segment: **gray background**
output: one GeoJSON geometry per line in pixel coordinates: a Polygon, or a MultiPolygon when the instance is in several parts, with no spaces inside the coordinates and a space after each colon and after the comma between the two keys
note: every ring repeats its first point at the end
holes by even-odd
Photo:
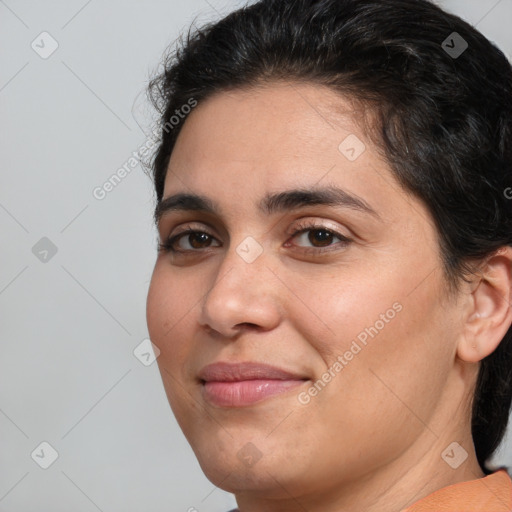
{"type": "MultiPolygon", "coordinates": [[[[186,511],[193,507],[200,512],[227,511],[234,503],[233,497],[214,487],[202,473],[169,409],[156,364],[145,366],[132,352],[148,336],[145,318],[146,294],[156,254],[156,234],[152,225],[153,194],[151,182],[138,165],[101,201],[93,197],[93,190],[110,178],[146,140],[142,127],[146,119],[141,95],[150,74],[156,69],[165,48],[198,15],[198,23],[219,17],[243,2],[211,0],[154,0],[146,2],[102,0],[0,0],[0,104],[2,169],[0,173],[0,220],[2,255],[0,269],[0,512],[186,511]],[[51,453],[39,444],[45,440],[58,451],[58,458],[46,471],[37,465],[51,453]],[[43,58],[30,46],[34,40],[39,52],[49,52],[52,42],[42,31],[47,31],[59,46],[49,58],[43,58]]],[[[512,0],[448,0],[440,4],[468,20],[502,48],[509,58],[512,54],[512,0]]],[[[509,429],[508,444],[503,446],[495,462],[512,465],[512,441],[509,429]]]]}

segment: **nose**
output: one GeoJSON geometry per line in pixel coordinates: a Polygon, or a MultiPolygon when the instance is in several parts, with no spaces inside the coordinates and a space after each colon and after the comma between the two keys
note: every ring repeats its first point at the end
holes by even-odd
{"type": "Polygon", "coordinates": [[[227,338],[235,337],[242,328],[252,327],[261,330],[268,330],[273,328],[279,323],[281,316],[281,309],[278,294],[282,285],[268,265],[270,259],[264,250],[252,262],[251,260],[263,247],[253,243],[245,246],[243,242],[238,245],[229,246],[224,258],[212,275],[212,279],[207,292],[203,298],[199,323],[208,330],[212,329],[227,338]]]}

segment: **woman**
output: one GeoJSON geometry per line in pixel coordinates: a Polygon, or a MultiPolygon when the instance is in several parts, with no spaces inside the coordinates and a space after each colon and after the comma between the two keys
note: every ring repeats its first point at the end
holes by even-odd
{"type": "Polygon", "coordinates": [[[490,469],[487,464],[506,431],[512,393],[512,68],[502,52],[468,24],[426,0],[261,0],[191,34],[166,61],[164,70],[149,87],[161,115],[161,139],[153,163],[160,248],[148,293],[147,318],[150,337],[160,351],[158,362],[169,403],[206,476],[219,487],[235,494],[240,512],[282,511],[512,511],[512,482],[505,468],[490,469]]]}

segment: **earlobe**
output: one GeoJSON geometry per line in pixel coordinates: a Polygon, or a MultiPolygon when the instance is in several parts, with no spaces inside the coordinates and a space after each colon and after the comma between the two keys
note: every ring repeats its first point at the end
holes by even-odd
{"type": "Polygon", "coordinates": [[[468,299],[469,307],[464,321],[463,332],[457,347],[457,354],[459,358],[467,362],[478,362],[494,352],[512,324],[512,247],[504,247],[486,261],[481,272],[471,284],[468,299]]]}

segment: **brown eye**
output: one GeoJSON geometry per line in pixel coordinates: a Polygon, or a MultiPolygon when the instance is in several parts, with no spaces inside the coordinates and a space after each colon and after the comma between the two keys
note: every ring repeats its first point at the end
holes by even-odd
{"type": "Polygon", "coordinates": [[[302,226],[292,235],[292,239],[297,239],[300,243],[294,244],[307,250],[307,252],[322,252],[321,249],[339,246],[343,247],[349,244],[352,240],[343,235],[325,227],[325,226],[312,225],[308,226],[302,226]],[[333,243],[336,239],[340,241],[337,244],[333,243]]]}
{"type": "Polygon", "coordinates": [[[216,240],[213,236],[205,232],[194,230],[188,230],[177,235],[171,237],[159,245],[159,250],[166,252],[172,252],[176,253],[185,252],[190,252],[211,247],[212,242],[216,240]],[[185,240],[185,246],[181,242],[185,240]],[[190,247],[185,247],[187,243],[190,247]]]}
{"type": "Polygon", "coordinates": [[[203,248],[205,243],[206,247],[210,245],[212,240],[211,236],[205,233],[199,232],[187,234],[188,238],[186,239],[193,248],[198,249],[203,248]]]}
{"type": "Polygon", "coordinates": [[[322,229],[315,229],[309,231],[308,239],[313,245],[318,244],[317,246],[323,247],[331,244],[334,236],[332,232],[322,229]]]}

